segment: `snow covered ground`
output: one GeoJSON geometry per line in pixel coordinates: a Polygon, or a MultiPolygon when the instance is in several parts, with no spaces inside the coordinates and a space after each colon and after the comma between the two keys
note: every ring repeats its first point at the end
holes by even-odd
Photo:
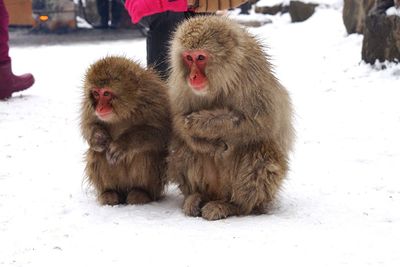
{"type": "Polygon", "coordinates": [[[346,35],[339,9],[322,8],[306,22],[291,25],[289,15],[271,17],[274,23],[250,30],[264,41],[276,67],[276,74],[291,93],[296,113],[297,140],[291,163],[291,170],[276,206],[266,215],[230,218],[225,220],[211,222],[198,218],[185,217],[180,210],[182,199],[176,189],[170,188],[164,201],[142,206],[101,207],[97,203],[92,189],[83,182],[83,168],[82,155],[87,146],[81,139],[78,127],[82,76],[89,64],[106,55],[125,55],[145,62],[145,40],[140,40],[58,46],[16,47],[11,49],[15,72],[33,71],[37,81],[32,89],[15,95],[11,100],[0,102],[0,266],[274,266],[400,266],[400,65],[390,65],[384,70],[364,64],[360,61],[362,39],[360,35],[346,35]]]}

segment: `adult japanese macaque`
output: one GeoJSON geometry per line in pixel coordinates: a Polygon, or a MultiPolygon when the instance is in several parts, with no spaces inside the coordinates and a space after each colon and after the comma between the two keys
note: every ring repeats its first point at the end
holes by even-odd
{"type": "Polygon", "coordinates": [[[293,136],[291,103],[287,92],[274,76],[266,55],[258,41],[237,24],[224,17],[207,16],[191,18],[179,26],[173,38],[170,57],[172,70],[169,83],[175,132],[170,148],[168,177],[177,183],[184,196],[183,210],[186,215],[202,217],[209,220],[217,220],[233,215],[244,215],[265,212],[269,205],[276,197],[288,169],[288,155],[291,149],[293,136]]]}
{"type": "Polygon", "coordinates": [[[91,65],[87,71],[84,81],[84,92],[81,117],[81,129],[83,137],[89,143],[89,148],[86,154],[86,174],[90,183],[97,189],[98,199],[101,204],[113,205],[125,203],[130,204],[143,204],[160,198],[164,190],[166,170],[166,159],[171,128],[170,110],[166,86],[152,70],[146,70],[136,63],[126,58],[110,56],[100,60],[91,65]]]}

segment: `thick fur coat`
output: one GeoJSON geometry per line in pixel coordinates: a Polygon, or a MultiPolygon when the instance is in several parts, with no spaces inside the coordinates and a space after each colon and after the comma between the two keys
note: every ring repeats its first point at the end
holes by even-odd
{"type": "Polygon", "coordinates": [[[113,205],[121,203],[140,204],[159,199],[162,195],[165,183],[166,159],[171,129],[170,111],[166,86],[154,72],[143,68],[131,60],[121,57],[107,57],[89,66],[84,81],[84,92],[81,113],[81,128],[83,136],[90,146],[86,154],[86,174],[89,181],[96,188],[100,203],[113,205]],[[114,114],[111,121],[100,120],[95,113],[96,103],[90,91],[94,88],[110,88],[115,95],[111,103],[114,114]]]}
{"type": "Polygon", "coordinates": [[[185,197],[183,208],[185,214],[192,216],[201,216],[210,220],[220,219],[232,215],[242,215],[264,212],[266,206],[274,200],[288,171],[289,153],[293,144],[294,131],[292,127],[292,108],[288,93],[273,74],[268,58],[259,42],[239,25],[226,18],[213,16],[194,17],[183,23],[177,30],[172,41],[170,57],[172,67],[169,83],[173,117],[174,135],[170,150],[168,175],[171,180],[178,184],[185,197]],[[208,79],[207,93],[203,95],[195,94],[187,82],[189,71],[182,59],[182,52],[194,50],[207,51],[210,56],[205,72],[208,79]]]}

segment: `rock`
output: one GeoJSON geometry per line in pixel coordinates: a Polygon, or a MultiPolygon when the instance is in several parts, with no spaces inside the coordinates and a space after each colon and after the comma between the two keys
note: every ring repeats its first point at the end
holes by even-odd
{"type": "Polygon", "coordinates": [[[292,22],[301,22],[306,20],[314,14],[315,10],[315,8],[319,5],[312,3],[305,3],[298,1],[290,1],[289,7],[289,11],[291,18],[292,22]]]}
{"type": "Polygon", "coordinates": [[[389,17],[388,15],[372,12],[365,18],[364,36],[362,48],[362,58],[366,63],[374,64],[376,60],[382,62],[387,60],[393,62],[400,62],[400,16],[393,15],[389,17]]]}
{"type": "Polygon", "coordinates": [[[393,0],[376,0],[376,7],[374,8],[374,12],[380,13],[384,13],[386,10],[395,5],[395,1],[393,0]]]}
{"type": "Polygon", "coordinates": [[[277,4],[270,6],[264,6],[256,5],[255,10],[256,13],[274,15],[280,12],[285,13],[289,12],[291,17],[292,22],[300,22],[305,20],[312,16],[315,11],[315,7],[319,4],[311,3],[306,3],[299,1],[290,1],[289,5],[283,3],[277,4]]]}
{"type": "Polygon", "coordinates": [[[375,0],[344,0],[343,14],[343,21],[345,25],[346,30],[348,34],[355,33],[363,33],[365,19],[368,13],[373,7],[375,3],[375,0]]]}
{"type": "Polygon", "coordinates": [[[280,12],[283,13],[287,13],[289,10],[289,6],[285,5],[283,4],[284,3],[280,4],[272,6],[255,6],[255,13],[267,14],[271,15],[275,15],[280,12]]]}

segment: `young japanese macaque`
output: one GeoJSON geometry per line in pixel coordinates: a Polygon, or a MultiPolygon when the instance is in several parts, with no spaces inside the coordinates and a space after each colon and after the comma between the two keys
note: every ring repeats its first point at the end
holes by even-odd
{"type": "Polygon", "coordinates": [[[86,154],[86,174],[90,183],[94,186],[98,194],[98,199],[101,204],[109,205],[124,204],[142,204],[157,200],[162,196],[166,178],[166,160],[171,129],[170,111],[166,85],[160,79],[152,70],[146,70],[136,63],[126,58],[111,56],[100,60],[91,65],[87,71],[84,81],[84,92],[81,117],[81,129],[83,137],[89,143],[89,148],[86,154]]]}
{"type": "Polygon", "coordinates": [[[288,170],[288,160],[294,136],[292,125],[292,109],[288,93],[274,75],[260,43],[240,26],[227,18],[214,16],[193,17],[180,25],[173,38],[170,56],[172,70],[169,82],[174,130],[174,136],[171,142],[168,175],[169,179],[177,183],[184,196],[183,211],[187,216],[201,216],[208,220],[216,220],[234,215],[263,214],[276,197],[288,170]]]}

